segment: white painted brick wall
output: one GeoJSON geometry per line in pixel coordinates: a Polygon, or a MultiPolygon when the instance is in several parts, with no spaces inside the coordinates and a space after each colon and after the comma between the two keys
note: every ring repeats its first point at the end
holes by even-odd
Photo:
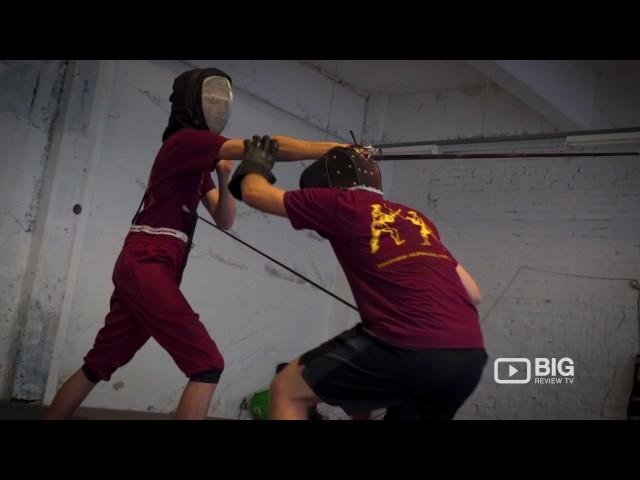
{"type": "Polygon", "coordinates": [[[478,281],[485,298],[479,309],[490,359],[480,386],[459,412],[459,418],[541,419],[624,418],[632,379],[634,357],[638,350],[637,292],[631,289],[627,282],[574,277],[519,268],[524,266],[572,274],[602,277],[640,278],[640,161],[633,157],[534,159],[442,160],[396,163],[391,199],[419,208],[436,223],[446,245],[478,281]],[[493,379],[493,359],[508,357],[572,357],[576,364],[575,382],[570,385],[497,385],[493,379]]]}
{"type": "Polygon", "coordinates": [[[64,61],[29,61],[0,61],[0,398],[7,398],[10,394],[16,349],[16,340],[19,334],[17,326],[24,284],[29,282],[29,253],[35,234],[37,215],[45,182],[45,172],[51,149],[60,92],[61,80],[65,67],[64,61]]]}
{"type": "Polygon", "coordinates": [[[488,88],[486,86],[389,97],[386,107],[386,116],[384,122],[384,135],[373,140],[384,143],[419,141],[434,139],[456,139],[469,137],[526,134],[537,134],[557,131],[556,126],[515,97],[495,84],[491,84],[488,88]]]}
{"type": "MultiPolygon", "coordinates": [[[[107,313],[114,262],[141,196],[168,117],[170,85],[175,75],[190,67],[184,63],[167,61],[79,61],[80,70],[98,71],[97,77],[71,76],[69,100],[58,126],[60,141],[52,156],[60,168],[44,176],[51,186],[43,211],[30,203],[47,167],[54,163],[43,155],[48,131],[42,132],[52,77],[40,75],[40,95],[32,98],[40,61],[17,66],[0,61],[0,145],[7,147],[1,166],[5,217],[1,223],[0,288],[0,397],[6,398],[18,391],[20,398],[51,400],[56,388],[79,367],[107,313]],[[18,323],[16,313],[21,279],[31,250],[34,284],[25,288],[25,320],[18,323]],[[30,246],[29,223],[36,213],[43,219],[40,234],[43,255],[30,246]],[[82,215],[73,215],[70,207],[82,202],[82,215]],[[24,75],[9,75],[14,68],[24,75]],[[7,367],[16,362],[15,372],[7,367]]],[[[195,246],[182,289],[226,357],[226,369],[209,412],[213,415],[235,419],[242,397],[269,386],[277,364],[292,359],[327,339],[329,303],[325,295],[206,225],[198,225],[195,246]]],[[[239,78],[234,111],[225,135],[242,139],[256,133],[272,133],[312,140],[336,140],[351,128],[360,137],[364,120],[365,99],[295,61],[221,62],[221,66],[239,78]],[[254,71],[253,75],[239,75],[238,71],[254,71]]],[[[85,402],[87,406],[168,412],[174,410],[186,380],[166,353],[154,342],[148,342],[134,361],[117,372],[110,383],[100,383],[85,402]]],[[[291,229],[286,220],[267,216],[240,203],[233,232],[328,288],[333,288],[337,263],[327,242],[291,229]]],[[[305,162],[279,164],[274,168],[281,188],[295,188],[305,162]]]]}

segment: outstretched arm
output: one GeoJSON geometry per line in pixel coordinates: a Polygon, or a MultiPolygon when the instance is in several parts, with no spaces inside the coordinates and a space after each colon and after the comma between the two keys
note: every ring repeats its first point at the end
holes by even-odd
{"type": "MultiPolygon", "coordinates": [[[[348,145],[332,142],[326,142],[306,141],[284,136],[273,136],[272,139],[277,141],[279,146],[276,161],[295,161],[313,159],[314,160],[322,156],[331,149],[335,147],[348,145]]],[[[219,158],[238,159],[242,158],[244,151],[244,140],[236,139],[230,139],[223,144],[219,152],[219,158]]]]}

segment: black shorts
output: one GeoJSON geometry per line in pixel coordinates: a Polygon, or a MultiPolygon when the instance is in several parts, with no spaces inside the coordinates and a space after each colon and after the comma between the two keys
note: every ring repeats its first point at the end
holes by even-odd
{"type": "Polygon", "coordinates": [[[387,419],[451,419],[477,386],[488,357],[484,349],[407,349],[391,345],[373,336],[365,330],[363,324],[359,324],[301,356],[300,362],[304,367],[301,375],[313,391],[323,402],[341,407],[347,414],[365,413],[380,408],[387,408],[387,419]]]}

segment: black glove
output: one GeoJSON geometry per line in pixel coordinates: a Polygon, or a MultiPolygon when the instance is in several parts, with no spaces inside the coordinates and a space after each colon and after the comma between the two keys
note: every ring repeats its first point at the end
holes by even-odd
{"type": "Polygon", "coordinates": [[[253,136],[252,142],[248,139],[244,141],[244,152],[242,162],[236,169],[228,186],[230,192],[237,200],[242,200],[241,184],[244,177],[251,172],[262,176],[272,184],[277,180],[271,172],[275,161],[279,143],[268,136],[261,137],[253,136]]]}

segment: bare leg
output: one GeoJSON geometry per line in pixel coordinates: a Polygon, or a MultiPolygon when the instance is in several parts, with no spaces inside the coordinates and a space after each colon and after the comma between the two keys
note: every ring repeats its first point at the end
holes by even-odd
{"type": "Polygon", "coordinates": [[[46,411],[42,418],[44,420],[59,420],[64,419],[72,415],[96,385],[87,378],[81,368],[69,378],[63,385],[54,398],[51,404],[46,411]]]}
{"type": "Polygon", "coordinates": [[[176,415],[176,419],[183,420],[200,420],[205,419],[210,405],[211,400],[217,386],[217,384],[190,381],[185,388],[179,403],[176,415]]]}
{"type": "Polygon", "coordinates": [[[320,401],[302,377],[301,373],[304,367],[299,364],[299,359],[295,359],[274,378],[270,388],[269,401],[269,419],[280,420],[304,420],[308,419],[309,409],[320,401]]]}

